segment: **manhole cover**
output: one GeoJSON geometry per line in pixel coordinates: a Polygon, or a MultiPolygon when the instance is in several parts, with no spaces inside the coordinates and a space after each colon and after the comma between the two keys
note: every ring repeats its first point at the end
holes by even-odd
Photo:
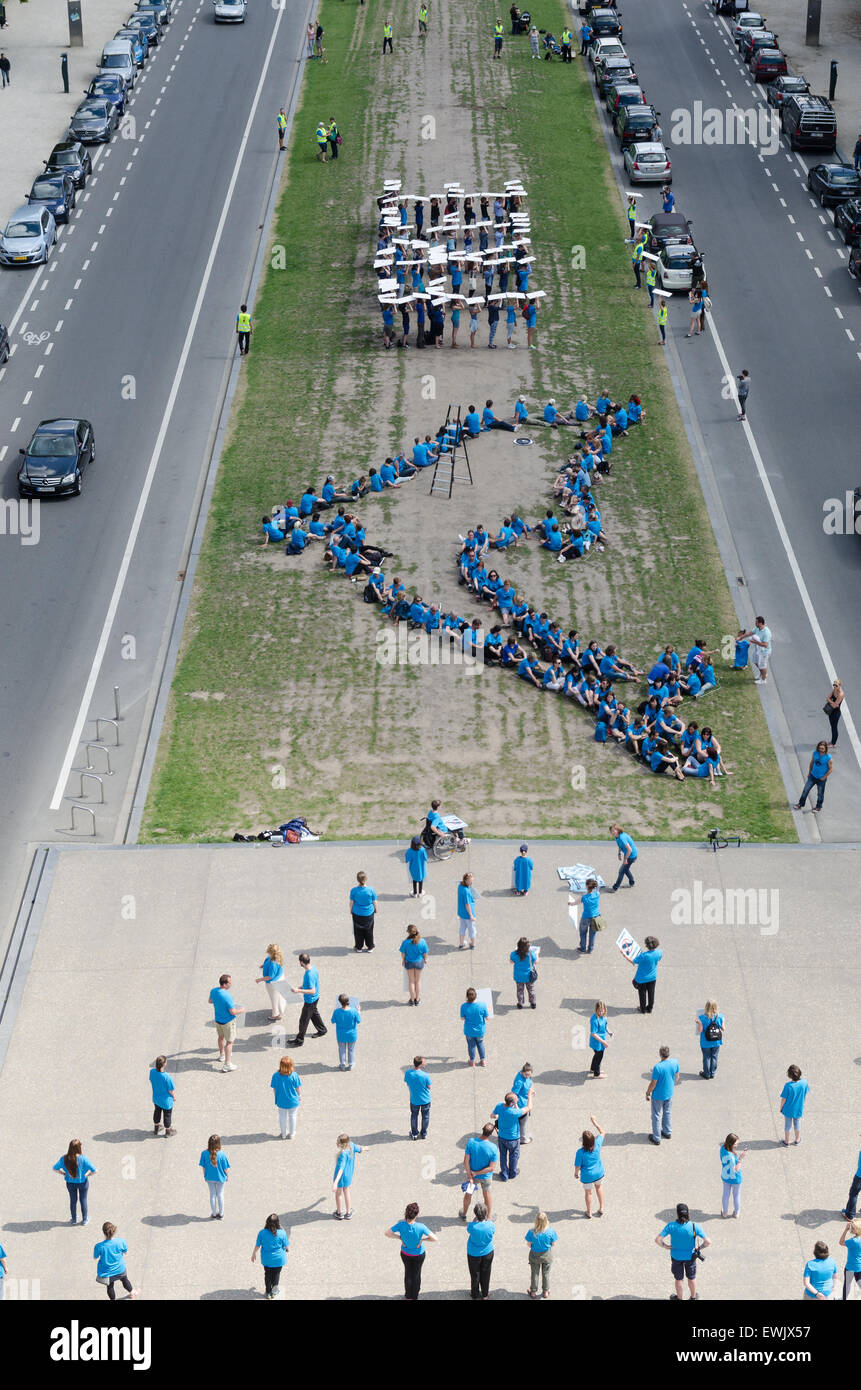
{"type": "Polygon", "coordinates": [[[520,437],[514,441],[516,445],[524,446],[531,446],[533,443],[533,439],[526,437],[520,437]]]}

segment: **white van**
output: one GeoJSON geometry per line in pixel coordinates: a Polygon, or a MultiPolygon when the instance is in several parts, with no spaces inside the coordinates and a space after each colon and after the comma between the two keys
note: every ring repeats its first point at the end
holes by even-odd
{"type": "Polygon", "coordinates": [[[133,86],[136,78],[136,66],[133,47],[130,41],[126,39],[115,39],[105,44],[99,63],[98,71],[100,76],[121,76],[125,79],[127,86],[133,86]]]}

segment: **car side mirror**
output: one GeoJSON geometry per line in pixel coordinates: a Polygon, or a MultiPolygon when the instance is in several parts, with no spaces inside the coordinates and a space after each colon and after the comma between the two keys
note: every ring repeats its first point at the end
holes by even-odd
{"type": "Polygon", "coordinates": [[[24,448],[19,448],[18,453],[23,456],[26,452],[24,448]]]}

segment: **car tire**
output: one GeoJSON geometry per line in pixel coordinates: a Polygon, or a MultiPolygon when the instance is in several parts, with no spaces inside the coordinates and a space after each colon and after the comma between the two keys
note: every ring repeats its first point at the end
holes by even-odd
{"type": "Polygon", "coordinates": [[[75,484],[72,495],[76,496],[80,496],[82,492],[82,475],[80,471],[78,471],[75,484]]]}
{"type": "Polygon", "coordinates": [[[47,266],[49,262],[51,247],[53,243],[49,244],[46,244],[44,257],[42,264],[47,266]]]}

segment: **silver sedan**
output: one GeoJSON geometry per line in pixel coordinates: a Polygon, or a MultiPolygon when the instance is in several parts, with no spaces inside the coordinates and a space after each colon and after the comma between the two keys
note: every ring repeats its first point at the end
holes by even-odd
{"type": "Polygon", "coordinates": [[[36,205],[26,205],[13,213],[0,237],[0,264],[10,266],[25,266],[48,262],[50,252],[57,239],[56,220],[47,208],[36,205]]]}

